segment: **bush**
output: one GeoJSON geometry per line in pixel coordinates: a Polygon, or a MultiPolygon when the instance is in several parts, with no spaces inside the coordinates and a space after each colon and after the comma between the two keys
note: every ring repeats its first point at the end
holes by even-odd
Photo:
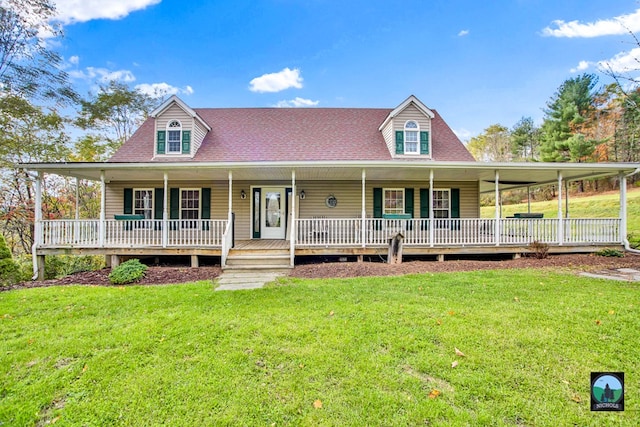
{"type": "Polygon", "coordinates": [[[598,256],[609,257],[624,257],[624,253],[621,251],[616,249],[608,248],[604,248],[594,253],[598,256]]]}
{"type": "Polygon", "coordinates": [[[14,284],[20,281],[22,276],[19,265],[13,260],[11,252],[6,243],[4,236],[0,234],[0,286],[5,286],[14,284]]]}
{"type": "Polygon", "coordinates": [[[127,284],[136,282],[143,278],[147,270],[147,266],[143,264],[137,259],[131,259],[121,264],[117,267],[113,269],[109,276],[110,282],[115,285],[127,284]]]}
{"type": "Polygon", "coordinates": [[[536,241],[533,242],[529,244],[529,249],[534,257],[538,259],[544,259],[548,257],[549,245],[547,244],[536,241]]]}
{"type": "Polygon", "coordinates": [[[45,263],[45,279],[54,279],[64,277],[78,272],[99,270],[104,267],[104,257],[95,255],[77,256],[60,255],[58,256],[47,256],[45,263]]]}

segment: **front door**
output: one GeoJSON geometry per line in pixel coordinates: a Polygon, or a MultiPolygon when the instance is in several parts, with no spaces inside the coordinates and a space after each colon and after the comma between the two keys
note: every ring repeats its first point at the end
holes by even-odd
{"type": "Polygon", "coordinates": [[[282,187],[263,187],[261,190],[261,225],[262,227],[261,238],[266,239],[284,239],[286,228],[286,212],[285,208],[286,200],[286,190],[282,187]]]}

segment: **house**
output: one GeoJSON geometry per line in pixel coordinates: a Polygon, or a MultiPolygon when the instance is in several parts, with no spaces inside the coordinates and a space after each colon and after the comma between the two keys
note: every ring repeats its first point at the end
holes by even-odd
{"type": "Polygon", "coordinates": [[[550,245],[550,252],[591,252],[603,246],[624,246],[626,235],[626,186],[621,185],[619,218],[567,218],[563,206],[565,182],[616,175],[624,185],[640,164],[492,163],[476,162],[439,114],[412,95],[394,109],[351,108],[192,108],[174,95],[156,109],[128,141],[105,163],[25,164],[21,167],[38,172],[39,183],[44,173],[102,182],[100,219],[43,220],[37,184],[35,263],[42,273],[43,257],[52,254],[103,254],[115,265],[122,256],[189,255],[195,267],[199,256],[218,256],[223,267],[271,264],[293,266],[296,257],[308,255],[366,256],[386,253],[389,236],[403,234],[405,255],[436,255],[441,261],[447,254],[521,254],[533,240],[550,245]],[[540,218],[527,213],[517,218],[501,218],[498,196],[494,218],[480,218],[480,193],[499,194],[503,189],[555,184],[559,193],[557,218],[540,218]]]}

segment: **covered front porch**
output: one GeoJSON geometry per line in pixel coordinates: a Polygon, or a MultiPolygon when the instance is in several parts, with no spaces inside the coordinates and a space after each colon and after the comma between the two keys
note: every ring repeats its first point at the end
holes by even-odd
{"type": "Polygon", "coordinates": [[[637,165],[621,164],[529,164],[458,162],[391,161],[370,163],[358,162],[331,163],[311,162],[264,164],[187,164],[183,163],[149,164],[61,164],[23,165],[37,172],[34,257],[36,266],[41,265],[43,256],[53,254],[156,255],[191,255],[196,264],[199,255],[219,256],[223,267],[232,248],[240,242],[262,239],[255,234],[256,209],[252,199],[256,188],[281,187],[287,202],[286,212],[282,207],[285,231],[280,242],[287,247],[292,267],[296,256],[311,255],[361,256],[381,253],[392,236],[402,233],[406,255],[434,254],[440,258],[446,254],[462,253],[485,254],[526,252],[529,244],[539,242],[550,246],[550,252],[575,252],[594,251],[603,246],[624,246],[626,242],[626,180],[628,175],[636,172],[637,165]],[[102,183],[101,213],[98,219],[81,219],[43,220],[41,212],[41,181],[44,173],[96,180],[102,183]],[[425,197],[425,205],[433,207],[439,183],[459,183],[466,188],[465,197],[476,205],[456,217],[438,217],[434,209],[412,208],[411,215],[377,215],[370,193],[377,187],[392,186],[396,181],[425,197]],[[565,182],[608,176],[618,178],[620,185],[620,208],[618,218],[567,218],[565,182]],[[225,214],[216,218],[170,219],[168,199],[170,182],[196,182],[223,183],[226,195],[225,214]],[[156,201],[162,212],[161,218],[151,219],[115,215],[107,219],[105,187],[124,181],[150,182],[149,187],[164,186],[164,200],[156,201]],[[538,218],[526,215],[519,218],[501,218],[500,193],[506,189],[555,184],[558,198],[557,218],[538,218]],[[481,193],[495,193],[495,217],[479,218],[479,198],[481,193]],[[337,195],[341,209],[332,209],[327,198],[312,198],[324,188],[346,189],[337,195]]]}

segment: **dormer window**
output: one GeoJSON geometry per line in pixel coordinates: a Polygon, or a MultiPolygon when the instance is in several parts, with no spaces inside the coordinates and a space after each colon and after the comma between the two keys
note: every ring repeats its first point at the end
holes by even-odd
{"type": "Polygon", "coordinates": [[[419,154],[419,126],[417,122],[413,121],[406,121],[404,128],[404,154],[419,154]]]}
{"type": "Polygon", "coordinates": [[[191,130],[183,130],[181,122],[177,120],[170,120],[166,126],[166,130],[158,130],[156,144],[156,154],[183,155],[187,155],[191,154],[191,130]]]}
{"type": "Polygon", "coordinates": [[[177,120],[171,120],[167,125],[167,140],[168,144],[167,151],[168,154],[180,154],[182,151],[181,145],[182,137],[182,128],[181,123],[177,120]]]}

